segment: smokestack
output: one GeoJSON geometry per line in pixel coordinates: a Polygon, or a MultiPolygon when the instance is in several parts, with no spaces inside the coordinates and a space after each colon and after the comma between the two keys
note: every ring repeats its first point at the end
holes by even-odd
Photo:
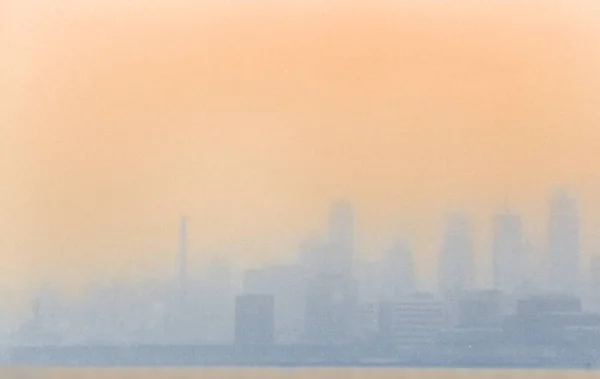
{"type": "Polygon", "coordinates": [[[182,216],[180,221],[179,250],[179,257],[178,278],[180,282],[182,289],[185,288],[187,280],[187,221],[185,216],[182,216]]]}

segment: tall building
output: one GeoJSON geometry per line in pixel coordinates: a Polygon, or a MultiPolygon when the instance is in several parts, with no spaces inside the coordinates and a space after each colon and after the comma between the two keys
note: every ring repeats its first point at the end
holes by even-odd
{"type": "Polygon", "coordinates": [[[245,294],[236,297],[235,306],[235,340],[236,344],[247,345],[267,345],[275,343],[274,300],[274,296],[270,295],[245,294]]]}
{"type": "Polygon", "coordinates": [[[557,293],[575,295],[579,294],[580,288],[580,264],[579,260],[580,252],[579,229],[579,218],[576,200],[564,191],[559,191],[552,198],[550,204],[550,210],[548,230],[547,281],[547,285],[549,290],[557,293]]]}
{"type": "Polygon", "coordinates": [[[443,294],[471,289],[474,284],[474,273],[473,250],[471,224],[467,215],[459,212],[453,212],[447,217],[440,255],[438,276],[439,280],[439,290],[443,294]]]}
{"type": "Polygon", "coordinates": [[[326,263],[328,274],[346,276],[350,276],[352,272],[352,267],[355,251],[355,227],[354,212],[351,203],[345,200],[336,202],[331,208],[329,222],[329,259],[326,263]]]}
{"type": "Polygon", "coordinates": [[[405,241],[397,240],[391,248],[386,252],[383,263],[383,273],[384,289],[385,293],[384,297],[386,301],[396,301],[404,298],[416,292],[416,282],[415,271],[411,248],[405,241]]]}
{"type": "Polygon", "coordinates": [[[355,250],[354,221],[354,214],[351,203],[347,201],[338,201],[330,208],[328,238],[322,261],[318,262],[321,266],[320,270],[310,281],[306,295],[305,320],[305,337],[308,342],[320,344],[334,344],[347,342],[350,337],[350,331],[357,306],[358,289],[353,274],[353,265],[355,250]]]}
{"type": "Polygon", "coordinates": [[[492,248],[493,262],[493,283],[495,289],[510,295],[514,294],[524,282],[525,245],[521,219],[519,215],[511,212],[503,212],[495,215],[493,221],[493,244],[492,248]]]}

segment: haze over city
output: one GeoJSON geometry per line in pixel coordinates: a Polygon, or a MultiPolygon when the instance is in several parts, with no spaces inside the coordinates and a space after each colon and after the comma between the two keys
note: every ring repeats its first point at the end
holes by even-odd
{"type": "Polygon", "coordinates": [[[548,200],[555,189],[564,185],[578,196],[582,221],[583,262],[600,250],[600,171],[595,163],[600,146],[600,43],[600,13],[596,1],[462,2],[460,6],[446,2],[327,2],[177,3],[155,1],[145,7],[119,2],[84,2],[4,1],[0,38],[1,70],[0,215],[1,282],[11,289],[29,289],[47,281],[78,289],[97,278],[116,276],[172,275],[175,271],[178,220],[183,213],[189,218],[189,265],[201,265],[217,255],[244,267],[289,259],[300,242],[315,230],[323,230],[329,205],[339,197],[353,200],[357,222],[357,254],[364,258],[378,257],[397,233],[410,236],[417,270],[429,289],[434,286],[445,213],[457,209],[473,214],[480,282],[490,283],[491,214],[506,206],[521,214],[536,251],[544,250],[548,200]]]}
{"type": "Polygon", "coordinates": [[[600,4],[594,0],[482,0],[266,1],[0,0],[0,361],[0,365],[117,367],[144,366],[375,367],[600,368],[600,127],[600,4]]]}

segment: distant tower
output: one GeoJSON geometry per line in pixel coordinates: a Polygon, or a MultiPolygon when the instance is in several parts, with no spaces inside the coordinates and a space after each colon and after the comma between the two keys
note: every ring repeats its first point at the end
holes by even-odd
{"type": "Polygon", "coordinates": [[[338,201],[331,206],[329,217],[329,227],[323,260],[318,260],[317,264],[322,265],[316,276],[310,281],[305,298],[305,338],[312,343],[346,343],[351,337],[355,312],[358,300],[358,289],[356,281],[353,275],[353,265],[355,249],[354,220],[354,214],[351,203],[347,201],[338,201]]]}
{"type": "Polygon", "coordinates": [[[445,294],[449,292],[462,291],[472,289],[474,278],[474,268],[471,224],[468,215],[457,212],[452,212],[446,220],[445,230],[440,253],[439,268],[439,288],[441,293],[445,294]]]}
{"type": "Polygon", "coordinates": [[[550,215],[548,229],[548,267],[547,278],[549,289],[554,292],[573,295],[577,295],[580,288],[580,266],[579,257],[580,253],[579,228],[579,218],[576,200],[563,190],[561,190],[554,195],[550,202],[550,215]]]}
{"type": "Polygon", "coordinates": [[[187,220],[185,216],[182,216],[180,221],[179,240],[179,252],[178,256],[179,260],[178,265],[178,279],[180,283],[181,288],[184,289],[187,284],[187,220]]]}
{"type": "Polygon", "coordinates": [[[333,274],[351,275],[355,249],[354,213],[350,202],[344,200],[336,202],[332,207],[330,212],[329,227],[330,259],[327,263],[327,269],[332,271],[333,274]]]}
{"type": "Polygon", "coordinates": [[[506,294],[513,295],[515,292],[524,282],[525,244],[521,218],[518,214],[505,211],[495,215],[493,219],[493,244],[492,248],[493,262],[493,278],[494,288],[501,291],[506,294]]]}

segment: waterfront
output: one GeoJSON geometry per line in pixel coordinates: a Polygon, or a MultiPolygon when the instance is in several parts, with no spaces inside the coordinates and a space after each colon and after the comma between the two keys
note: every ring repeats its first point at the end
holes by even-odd
{"type": "Polygon", "coordinates": [[[502,379],[506,378],[519,379],[571,379],[600,378],[600,371],[558,370],[489,370],[473,369],[447,370],[421,369],[409,370],[387,369],[347,369],[329,368],[307,369],[232,369],[228,368],[200,369],[143,368],[129,369],[60,368],[47,369],[18,367],[0,369],[0,377],[8,379],[123,379],[192,379],[196,378],[209,379],[238,379],[242,378],[263,379],[359,379],[363,378],[376,379],[430,379],[441,378],[448,379],[469,378],[502,379]]]}

